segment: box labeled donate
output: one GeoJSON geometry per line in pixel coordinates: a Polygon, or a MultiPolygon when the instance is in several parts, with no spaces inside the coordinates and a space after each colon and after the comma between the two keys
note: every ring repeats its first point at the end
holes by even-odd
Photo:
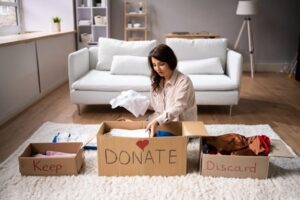
{"type": "Polygon", "coordinates": [[[273,139],[271,142],[271,151],[269,156],[248,156],[226,155],[221,155],[207,154],[203,153],[203,149],[201,149],[201,154],[200,171],[203,176],[218,176],[227,177],[246,178],[248,177],[253,178],[264,179],[268,177],[269,165],[269,159],[271,156],[278,157],[294,157],[294,154],[288,149],[284,143],[280,140],[273,139]]]}
{"type": "Polygon", "coordinates": [[[135,129],[145,129],[147,122],[140,121],[124,122],[103,122],[97,135],[98,157],[98,175],[103,176],[122,176],[145,175],[161,175],[166,176],[181,175],[185,175],[187,171],[187,138],[195,136],[207,135],[207,132],[202,122],[173,122],[159,126],[157,130],[169,131],[177,136],[145,138],[134,138],[110,136],[104,135],[113,128],[134,130],[135,129]]]}
{"type": "Polygon", "coordinates": [[[83,154],[82,143],[76,142],[68,143],[32,143],[28,145],[24,151],[19,157],[19,169],[21,174],[24,175],[74,175],[78,174],[81,168],[83,161],[83,154]],[[46,151],[54,151],[74,154],[74,156],[46,157],[33,157],[34,155],[39,154],[45,154],[46,151]]]}

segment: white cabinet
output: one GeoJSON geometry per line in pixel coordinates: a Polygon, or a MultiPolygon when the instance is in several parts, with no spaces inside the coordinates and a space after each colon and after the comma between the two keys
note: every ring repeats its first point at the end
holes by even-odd
{"type": "Polygon", "coordinates": [[[38,56],[38,60],[40,83],[41,93],[42,95],[46,94],[66,81],[68,76],[67,74],[68,72],[67,65],[68,67],[68,55],[75,50],[75,46],[74,41],[75,41],[74,34],[68,34],[57,37],[42,38],[36,41],[36,45],[38,56]]]}
{"type": "Polygon", "coordinates": [[[0,123],[7,120],[10,117],[15,114],[16,111],[20,111],[37,99],[40,94],[39,87],[38,68],[36,60],[35,42],[31,42],[33,41],[11,46],[0,47],[0,61],[1,59],[0,70],[0,123]]]}
{"type": "Polygon", "coordinates": [[[78,48],[80,49],[84,47],[88,47],[93,45],[97,45],[99,37],[110,37],[110,0],[101,0],[100,3],[95,3],[99,1],[89,0],[76,0],[76,20],[77,34],[78,48]]]}
{"type": "Polygon", "coordinates": [[[4,45],[0,45],[0,125],[29,106],[36,101],[67,81],[68,57],[70,53],[75,51],[75,39],[74,32],[66,33],[67,34],[59,33],[45,37],[21,41],[17,43],[4,45]]]}

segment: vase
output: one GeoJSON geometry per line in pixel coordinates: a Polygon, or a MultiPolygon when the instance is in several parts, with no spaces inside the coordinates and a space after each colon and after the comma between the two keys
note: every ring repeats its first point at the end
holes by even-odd
{"type": "Polygon", "coordinates": [[[60,32],[61,31],[61,27],[60,23],[52,23],[52,32],[60,32]]]}

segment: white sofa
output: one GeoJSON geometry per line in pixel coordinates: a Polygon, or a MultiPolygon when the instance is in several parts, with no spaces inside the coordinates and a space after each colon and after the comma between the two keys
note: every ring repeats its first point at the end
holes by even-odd
{"type": "MultiPolygon", "coordinates": [[[[156,41],[130,42],[122,41],[111,39],[99,38],[99,47],[85,48],[72,53],[69,56],[68,70],[71,102],[77,104],[79,113],[80,113],[80,104],[109,104],[109,101],[119,95],[122,91],[131,89],[149,97],[150,83],[149,72],[141,73],[136,66],[141,64],[135,64],[134,58],[128,58],[128,64],[125,59],[117,62],[118,56],[113,57],[113,55],[129,55],[142,57],[146,58],[150,50],[156,45],[156,41]],[[112,72],[117,68],[116,72],[112,72]]],[[[174,51],[178,59],[178,68],[189,75],[194,85],[197,105],[230,105],[230,115],[232,106],[238,104],[242,64],[242,56],[237,52],[227,49],[227,39],[192,39],[194,40],[172,38],[165,41],[174,51]],[[210,65],[216,63],[216,57],[222,69],[210,65]],[[209,58],[215,58],[210,60],[209,58]]]]}

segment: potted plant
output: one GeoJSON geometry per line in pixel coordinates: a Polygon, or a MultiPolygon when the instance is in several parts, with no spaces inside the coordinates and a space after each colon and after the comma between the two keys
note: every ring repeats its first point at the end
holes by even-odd
{"type": "Polygon", "coordinates": [[[61,18],[57,16],[54,16],[52,19],[52,31],[55,32],[60,32],[61,30],[61,18]]]}

